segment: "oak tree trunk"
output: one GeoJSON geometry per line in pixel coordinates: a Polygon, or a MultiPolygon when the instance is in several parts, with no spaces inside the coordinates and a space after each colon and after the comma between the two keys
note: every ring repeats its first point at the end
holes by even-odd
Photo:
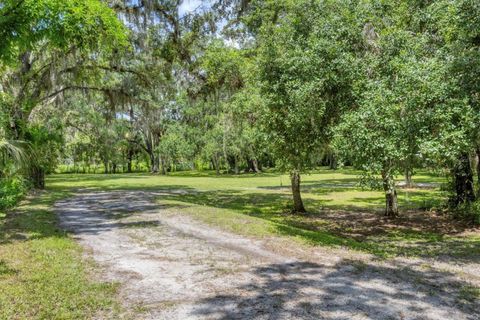
{"type": "Polygon", "coordinates": [[[301,182],[300,174],[298,170],[293,170],[290,174],[292,191],[294,208],[294,212],[299,213],[304,213],[306,212],[301,196],[300,184],[301,182]]]}
{"type": "Polygon", "coordinates": [[[150,160],[150,167],[151,173],[158,173],[159,171],[159,157],[156,156],[154,152],[150,152],[149,154],[150,160]]]}
{"type": "Polygon", "coordinates": [[[165,161],[163,157],[160,157],[161,169],[161,173],[162,175],[166,175],[167,174],[166,165],[165,161]]]}
{"type": "MultiPolygon", "coordinates": [[[[128,146],[127,157],[127,171],[128,173],[132,173],[132,165],[134,154],[135,153],[134,150],[133,142],[129,142],[128,146]]],[[[135,116],[134,111],[132,106],[130,104],[129,111],[129,118],[130,124],[133,128],[135,116]]]]}
{"type": "Polygon", "coordinates": [[[220,175],[219,160],[217,156],[215,154],[212,158],[212,163],[216,172],[216,175],[220,175]]]}
{"type": "Polygon", "coordinates": [[[393,178],[389,173],[382,172],[382,181],[383,187],[385,194],[385,216],[390,217],[397,217],[399,212],[398,207],[398,199],[393,178]]]}
{"type": "Polygon", "coordinates": [[[253,160],[252,158],[252,162],[253,170],[255,173],[259,173],[261,172],[259,168],[258,161],[258,160],[254,158],[253,160]]]}
{"type": "Polygon", "coordinates": [[[254,158],[247,158],[246,161],[247,159],[248,168],[244,171],[247,172],[252,172],[259,173],[262,171],[259,169],[258,160],[254,158]]]}
{"type": "Polygon", "coordinates": [[[412,173],[411,169],[407,168],[406,170],[405,168],[405,185],[407,188],[411,188],[413,184],[412,177],[412,173]]]}
{"type": "Polygon", "coordinates": [[[239,161],[237,156],[235,156],[234,161],[234,171],[235,175],[238,175],[239,173],[239,161]]]}
{"type": "Polygon", "coordinates": [[[336,156],[332,153],[329,157],[329,169],[334,170],[336,170],[338,166],[337,160],[336,156]]]}
{"type": "Polygon", "coordinates": [[[132,168],[133,156],[133,152],[132,148],[130,148],[128,149],[127,160],[127,171],[128,173],[132,173],[132,168]]]}
{"type": "Polygon", "coordinates": [[[480,147],[477,147],[476,153],[477,157],[476,167],[477,179],[478,191],[478,196],[480,196],[480,147]]]}
{"type": "Polygon", "coordinates": [[[454,183],[454,194],[451,200],[451,204],[455,207],[463,203],[469,203],[475,201],[474,187],[473,174],[471,165],[470,160],[468,154],[462,154],[458,160],[458,163],[454,167],[452,171],[453,175],[454,183]]]}
{"type": "Polygon", "coordinates": [[[385,216],[391,217],[395,217],[398,216],[398,211],[399,213],[398,206],[398,202],[397,193],[395,189],[390,190],[385,193],[386,198],[386,205],[385,216]]]}

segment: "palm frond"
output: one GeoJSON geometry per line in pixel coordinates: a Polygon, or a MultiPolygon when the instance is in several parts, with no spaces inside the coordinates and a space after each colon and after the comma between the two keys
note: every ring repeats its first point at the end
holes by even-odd
{"type": "Polygon", "coordinates": [[[9,140],[0,138],[0,169],[4,168],[11,161],[15,167],[20,168],[28,166],[29,159],[27,149],[27,143],[17,140],[9,140]]]}

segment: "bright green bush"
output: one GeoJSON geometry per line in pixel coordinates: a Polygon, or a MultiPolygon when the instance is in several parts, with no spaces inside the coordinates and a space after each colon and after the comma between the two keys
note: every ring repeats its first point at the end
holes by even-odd
{"type": "Polygon", "coordinates": [[[27,183],[24,178],[20,177],[10,177],[6,178],[0,178],[0,212],[5,209],[10,208],[17,204],[18,201],[23,197],[26,192],[28,188],[27,183]]]}

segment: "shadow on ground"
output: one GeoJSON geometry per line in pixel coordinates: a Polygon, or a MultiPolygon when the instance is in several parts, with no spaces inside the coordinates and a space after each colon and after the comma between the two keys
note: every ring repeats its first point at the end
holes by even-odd
{"type": "MultiPolygon", "coordinates": [[[[153,198],[160,200],[164,209],[170,207],[179,213],[186,207],[199,206],[198,212],[212,208],[229,209],[233,212],[261,219],[269,223],[275,234],[296,237],[310,244],[336,247],[340,246],[371,253],[380,257],[393,256],[415,256],[434,257],[448,261],[454,259],[459,262],[480,263],[480,237],[457,237],[456,234],[465,231],[465,226],[453,223],[445,217],[422,211],[408,212],[395,220],[384,219],[381,215],[369,211],[339,210],[326,209],[305,215],[290,214],[288,208],[290,201],[289,195],[278,192],[254,192],[247,190],[220,190],[200,191],[180,185],[172,185],[143,190],[118,190],[105,193],[97,190],[83,190],[95,194],[86,199],[79,198],[67,214],[74,215],[88,215],[88,210],[82,209],[88,207],[104,215],[91,217],[93,223],[83,226],[76,226],[76,229],[94,233],[101,229],[116,228],[140,228],[154,224],[154,221],[134,222],[120,222],[116,220],[133,215],[138,212],[148,213],[159,208],[153,198]],[[125,202],[124,196],[132,198],[125,202]]],[[[326,201],[309,198],[305,203],[310,207],[321,207],[326,201]]],[[[70,205],[67,200],[64,205],[70,205]]],[[[80,219],[69,219],[75,221],[80,219]]]]}
{"type": "Polygon", "coordinates": [[[63,191],[49,192],[37,191],[29,195],[26,201],[18,207],[9,211],[4,219],[0,220],[0,244],[5,244],[19,241],[23,241],[54,237],[60,238],[66,236],[65,232],[56,226],[57,222],[55,215],[50,211],[50,206],[57,200],[67,197],[70,193],[63,191]]]}
{"type": "MultiPolygon", "coordinates": [[[[251,263],[242,271],[244,281],[227,283],[193,301],[190,316],[197,318],[233,319],[406,319],[476,319],[479,306],[477,294],[468,282],[461,280],[455,274],[410,261],[404,262],[341,260],[325,257],[324,264],[303,261],[251,263]]],[[[206,193],[181,190],[165,190],[156,193],[140,191],[89,192],[57,203],[57,208],[64,217],[64,227],[73,229],[77,234],[96,235],[113,229],[134,228],[150,228],[160,225],[163,205],[152,202],[156,196],[162,199],[181,201],[179,206],[169,204],[172,209],[183,209],[188,203],[201,204],[205,199],[206,193]],[[141,212],[141,221],[127,219],[141,212]]],[[[277,222],[278,231],[307,238],[315,234],[277,222]]],[[[217,194],[218,200],[209,206],[225,204],[222,194],[217,194]]],[[[233,197],[247,202],[249,194],[240,194],[233,197]]],[[[195,237],[195,234],[181,235],[175,242],[181,239],[195,237]]],[[[428,247],[428,243],[422,243],[423,251],[428,247]]],[[[213,192],[206,199],[212,202],[213,192]]],[[[214,279],[204,286],[214,285],[214,279]]],[[[467,259],[475,260],[472,254],[467,259]]],[[[110,241],[110,236],[102,241],[110,241]]],[[[195,262],[203,264],[205,260],[195,262]]],[[[155,259],[158,264],[162,259],[155,259]]]]}
{"type": "Polygon", "coordinates": [[[474,302],[475,297],[466,295],[464,289],[469,285],[455,279],[454,275],[447,272],[427,271],[420,272],[405,268],[397,269],[360,263],[353,261],[344,261],[332,266],[327,266],[306,262],[273,264],[256,268],[252,272],[260,279],[230,291],[242,294],[219,294],[200,301],[194,315],[207,318],[226,319],[345,319],[477,319],[478,303],[474,302]]]}
{"type": "MultiPolygon", "coordinates": [[[[381,256],[391,255],[396,256],[400,255],[431,256],[448,258],[453,256],[460,261],[471,262],[480,262],[480,237],[462,237],[456,236],[468,229],[468,225],[450,220],[447,216],[443,216],[428,211],[414,210],[405,211],[400,217],[394,220],[384,218],[381,213],[363,210],[345,210],[325,209],[305,215],[291,214],[288,208],[290,201],[289,195],[276,192],[268,193],[249,192],[242,190],[215,190],[209,191],[186,192],[182,194],[165,192],[158,199],[163,200],[168,200],[205,207],[210,207],[235,210],[236,212],[266,220],[272,223],[278,234],[299,237],[310,243],[315,244],[334,246],[344,246],[369,252],[381,256]]],[[[304,201],[308,207],[323,207],[327,201],[309,198],[304,201]]]]}

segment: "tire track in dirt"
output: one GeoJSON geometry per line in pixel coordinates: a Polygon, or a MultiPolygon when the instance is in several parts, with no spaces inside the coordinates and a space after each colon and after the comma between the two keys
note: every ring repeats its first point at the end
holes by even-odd
{"type": "Polygon", "coordinates": [[[62,228],[69,230],[102,268],[102,278],[107,281],[117,281],[121,283],[120,297],[134,319],[426,319],[478,319],[474,305],[460,303],[450,289],[463,285],[452,273],[431,270],[400,270],[387,264],[354,261],[340,255],[324,254],[311,259],[300,258],[273,252],[266,248],[263,241],[235,235],[206,226],[181,214],[181,207],[178,215],[167,214],[154,200],[159,194],[153,192],[133,191],[114,191],[110,192],[81,192],[71,198],[58,202],[55,206],[62,228]]]}

